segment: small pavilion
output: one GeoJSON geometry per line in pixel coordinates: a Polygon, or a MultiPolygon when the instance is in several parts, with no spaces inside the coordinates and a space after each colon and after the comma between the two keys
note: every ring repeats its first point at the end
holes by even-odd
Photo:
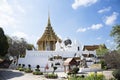
{"type": "Polygon", "coordinates": [[[64,62],[63,66],[64,64],[64,72],[70,72],[73,68],[77,67],[77,63],[78,65],[77,61],[73,58],[67,58],[64,62]]]}

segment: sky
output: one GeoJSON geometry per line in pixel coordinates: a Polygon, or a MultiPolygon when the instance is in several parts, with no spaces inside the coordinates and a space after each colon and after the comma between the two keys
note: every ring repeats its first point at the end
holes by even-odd
{"type": "Polygon", "coordinates": [[[120,24],[120,0],[0,0],[0,27],[2,27],[6,35],[12,36],[16,36],[20,38],[25,38],[26,41],[32,44],[37,47],[37,41],[42,35],[47,25],[48,15],[48,11],[50,14],[51,24],[56,34],[63,40],[66,40],[64,39],[69,38],[74,41],[75,40],[80,41],[78,42],[82,45],[93,45],[106,44],[106,46],[110,49],[114,49],[116,44],[115,43],[113,37],[110,36],[110,30],[111,32],[113,26],[117,24],[120,24]]]}

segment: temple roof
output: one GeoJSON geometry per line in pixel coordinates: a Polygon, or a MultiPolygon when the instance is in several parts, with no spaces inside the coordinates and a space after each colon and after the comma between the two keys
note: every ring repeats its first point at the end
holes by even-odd
{"type": "Polygon", "coordinates": [[[85,45],[83,48],[83,52],[84,50],[93,51],[99,48],[99,45],[85,45]]]}
{"type": "Polygon", "coordinates": [[[88,50],[89,51],[93,51],[97,49],[102,48],[107,49],[106,45],[105,44],[102,44],[98,45],[86,45],[83,47],[83,51],[88,50]]]}
{"type": "Polygon", "coordinates": [[[77,61],[73,58],[68,58],[64,61],[64,65],[77,65],[77,61]]]}
{"type": "Polygon", "coordinates": [[[55,33],[51,25],[50,16],[48,14],[48,21],[47,26],[42,36],[38,41],[37,44],[41,43],[39,42],[48,41],[61,41],[59,37],[58,39],[58,37],[55,33]]]}

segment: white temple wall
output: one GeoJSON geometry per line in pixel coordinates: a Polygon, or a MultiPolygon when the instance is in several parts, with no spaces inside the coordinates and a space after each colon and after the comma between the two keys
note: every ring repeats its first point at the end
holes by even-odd
{"type": "Polygon", "coordinates": [[[54,56],[57,55],[64,57],[70,58],[75,56],[76,53],[76,56],[80,57],[82,53],[83,54],[90,54],[88,53],[96,55],[95,54],[97,53],[94,51],[78,51],[80,52],[72,51],[26,51],[26,55],[25,58],[19,58],[18,63],[19,64],[25,64],[26,67],[28,67],[28,64],[32,65],[30,66],[34,68],[37,66],[35,65],[40,65],[40,67],[44,67],[48,64],[50,67],[51,65],[51,64],[48,60],[49,58],[54,56]]]}

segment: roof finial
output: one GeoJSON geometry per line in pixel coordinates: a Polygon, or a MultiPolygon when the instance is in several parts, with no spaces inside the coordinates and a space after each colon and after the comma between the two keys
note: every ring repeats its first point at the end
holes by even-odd
{"type": "Polygon", "coordinates": [[[48,8],[48,25],[46,26],[51,26],[50,17],[49,6],[48,8]]]}

